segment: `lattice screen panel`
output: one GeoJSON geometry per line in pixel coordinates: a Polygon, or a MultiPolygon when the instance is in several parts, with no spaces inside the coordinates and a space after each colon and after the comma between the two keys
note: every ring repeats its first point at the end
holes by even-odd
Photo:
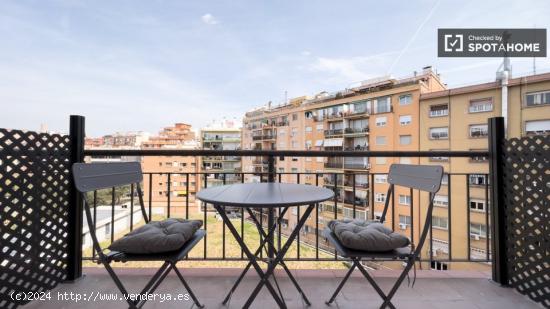
{"type": "Polygon", "coordinates": [[[510,284],[519,291],[545,306],[550,307],[550,198],[550,136],[535,136],[518,139],[514,138],[504,142],[504,157],[505,161],[504,176],[506,213],[509,269],[510,284]]]}
{"type": "Polygon", "coordinates": [[[68,136],[13,130],[0,129],[0,301],[0,308],[14,308],[26,301],[12,301],[10,294],[20,292],[37,292],[51,289],[66,277],[67,262],[67,223],[70,183],[70,145],[68,136]]]}

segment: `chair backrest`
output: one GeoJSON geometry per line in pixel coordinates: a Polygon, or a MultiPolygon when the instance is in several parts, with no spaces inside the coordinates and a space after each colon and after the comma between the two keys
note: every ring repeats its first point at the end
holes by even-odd
{"type": "MultiPolygon", "coordinates": [[[[77,190],[83,194],[97,190],[136,184],[137,191],[142,214],[146,224],[150,220],[146,213],[143,201],[141,188],[139,184],[143,179],[140,162],[122,162],[120,163],[75,163],[72,167],[73,177],[77,190]]],[[[106,257],[96,235],[95,226],[91,214],[90,206],[84,198],[84,208],[93,245],[100,259],[103,261],[106,257]]]]}
{"type": "Polygon", "coordinates": [[[443,167],[435,165],[419,165],[397,164],[392,164],[389,171],[388,180],[389,183],[394,185],[412,188],[432,193],[436,193],[440,189],[443,173],[443,167]]]}
{"type": "Polygon", "coordinates": [[[143,179],[140,162],[122,162],[120,163],[76,163],[72,165],[73,176],[77,190],[83,193],[101,189],[123,186],[141,182],[143,179]]]}
{"type": "Polygon", "coordinates": [[[397,164],[392,164],[389,170],[388,179],[389,187],[386,196],[385,205],[379,222],[385,222],[385,218],[388,211],[390,198],[396,185],[413,189],[429,192],[432,200],[436,192],[440,189],[443,173],[443,167],[435,165],[419,165],[397,164]]]}

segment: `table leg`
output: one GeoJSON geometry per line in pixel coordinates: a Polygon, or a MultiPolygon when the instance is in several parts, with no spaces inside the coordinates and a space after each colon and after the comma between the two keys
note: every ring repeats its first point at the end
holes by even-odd
{"type": "MultiPolygon", "coordinates": [[[[279,264],[283,267],[289,278],[296,288],[301,295],[306,304],[310,306],[311,304],[309,300],[288,268],[283,260],[279,264]]],[[[249,208],[246,208],[249,214],[256,226],[259,232],[263,235],[264,239],[268,239],[268,235],[270,231],[269,229],[267,235],[260,224],[257,219],[249,208]]],[[[274,254],[277,254],[277,251],[275,247],[273,239],[271,239],[272,241],[268,243],[271,247],[274,254]]],[[[284,214],[288,208],[287,206],[284,210],[279,217],[278,224],[280,219],[284,214]]],[[[277,228],[274,225],[273,228],[277,228]]]]}
{"type": "Polygon", "coordinates": [[[264,283],[281,309],[286,307],[277,294],[277,293],[269,281],[265,282],[265,274],[261,268],[258,264],[256,260],[256,256],[252,254],[242,239],[234,226],[223,210],[221,206],[215,204],[214,207],[218,212],[235,238],[247,256],[250,262],[260,277],[262,282],[264,283]]]}
{"type": "Polygon", "coordinates": [[[284,256],[290,247],[292,243],[298,234],[300,230],[315,207],[315,204],[310,204],[302,216],[299,220],[297,225],[289,237],[282,249],[277,254],[273,262],[269,266],[267,270],[261,280],[252,293],[243,307],[244,308],[249,308],[252,303],[257,296],[263,286],[265,285],[269,288],[270,283],[267,279],[272,275],[277,264],[278,264],[283,260],[284,256]]]}
{"type": "MultiPolygon", "coordinates": [[[[252,265],[253,263],[249,262],[232,287],[224,299],[222,303],[225,305],[229,301],[232,294],[236,289],[252,265]]],[[[270,229],[268,229],[267,235],[260,227],[259,232],[263,234],[264,239],[261,241],[260,245],[254,254],[255,257],[257,257],[265,245],[269,238],[269,234],[274,234],[277,225],[273,224],[270,229]]],[[[255,223],[258,229],[259,223],[250,208],[246,208],[249,214],[255,223]]],[[[281,213],[279,218],[277,221],[278,225],[280,222],[280,218],[282,218],[287,211],[289,207],[285,207],[281,213]]],[[[283,301],[284,303],[284,298],[283,301]]]]}

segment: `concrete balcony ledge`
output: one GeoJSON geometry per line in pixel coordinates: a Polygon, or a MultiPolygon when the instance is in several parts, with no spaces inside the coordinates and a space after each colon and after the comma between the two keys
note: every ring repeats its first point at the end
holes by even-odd
{"type": "MultiPolygon", "coordinates": [[[[458,308],[539,308],[541,307],[513,289],[501,287],[489,281],[490,273],[482,271],[442,271],[418,270],[415,287],[408,287],[406,280],[392,301],[399,308],[443,308],[447,309],[458,308]]],[[[352,276],[331,307],[325,305],[324,301],[329,297],[345,274],[345,270],[324,270],[292,270],[305,292],[312,302],[311,308],[379,308],[381,300],[374,290],[357,271],[352,276]]],[[[231,302],[227,307],[222,306],[221,301],[242,269],[231,268],[203,268],[185,269],[185,261],[179,265],[189,284],[206,308],[240,308],[244,303],[259,280],[255,272],[250,271],[232,297],[231,302]]],[[[74,283],[61,284],[52,291],[52,299],[48,301],[34,301],[21,308],[128,308],[124,301],[83,301],[77,302],[57,299],[57,293],[118,293],[115,285],[102,267],[84,269],[85,276],[74,283]]],[[[121,268],[115,269],[130,292],[138,292],[152,275],[155,269],[149,268],[121,268]]],[[[304,308],[300,297],[287,277],[278,269],[276,276],[283,292],[288,308],[304,308]]],[[[174,295],[185,292],[174,273],[170,273],[165,281],[159,287],[156,293],[174,295]]],[[[391,270],[375,270],[370,272],[385,291],[390,289],[399,273],[391,270]]],[[[143,308],[193,308],[192,301],[169,301],[161,302],[157,300],[148,302],[143,308]]],[[[251,308],[276,308],[276,304],[264,288],[251,308]]]]}

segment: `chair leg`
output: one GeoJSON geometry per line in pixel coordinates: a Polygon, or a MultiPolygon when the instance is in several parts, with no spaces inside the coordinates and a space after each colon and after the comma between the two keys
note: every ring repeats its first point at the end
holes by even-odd
{"type": "Polygon", "coordinates": [[[401,274],[388,294],[384,302],[380,308],[384,308],[387,304],[391,304],[390,300],[395,294],[407,275],[410,270],[414,264],[415,260],[415,258],[411,259],[409,259],[405,268],[401,274]]]}
{"type": "Polygon", "coordinates": [[[101,261],[109,274],[115,283],[115,284],[120,291],[125,297],[125,298],[131,309],[137,309],[136,303],[132,302],[129,297],[126,297],[130,294],[128,292],[108,262],[102,259],[101,261]]]}
{"type": "Polygon", "coordinates": [[[200,304],[199,300],[197,298],[189,286],[180,272],[177,268],[174,262],[171,265],[172,268],[176,273],[182,283],[193,300],[195,304],[198,308],[204,308],[204,305],[200,304]]]}
{"type": "Polygon", "coordinates": [[[384,302],[381,307],[381,308],[385,308],[387,306],[391,308],[391,309],[395,309],[395,307],[391,302],[390,300],[374,280],[368,273],[360,263],[360,260],[356,259],[355,258],[354,263],[361,272],[363,275],[380,296],[383,300],[384,302]]]}
{"type": "Polygon", "coordinates": [[[337,296],[347,281],[354,270],[356,266],[354,262],[346,274],[329,300],[325,302],[326,304],[330,306],[337,296]]]}

